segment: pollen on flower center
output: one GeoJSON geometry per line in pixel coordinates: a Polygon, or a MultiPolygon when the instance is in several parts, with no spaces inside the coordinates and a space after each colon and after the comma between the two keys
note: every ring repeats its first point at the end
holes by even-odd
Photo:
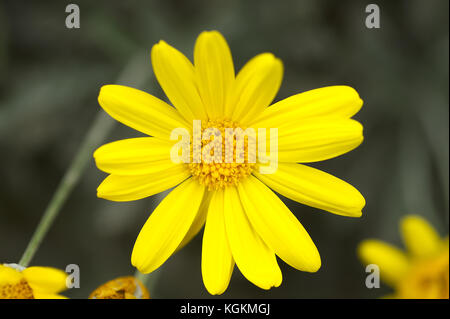
{"type": "Polygon", "coordinates": [[[23,279],[18,282],[13,284],[8,284],[0,285],[0,299],[34,299],[33,291],[32,289],[28,284],[26,280],[23,279]]]}
{"type": "Polygon", "coordinates": [[[415,298],[418,296],[428,296],[425,298],[430,298],[449,299],[449,257],[448,250],[441,255],[433,259],[421,261],[416,263],[409,272],[407,279],[400,283],[398,288],[401,295],[405,298],[415,298]]]}
{"type": "Polygon", "coordinates": [[[201,161],[197,162],[191,160],[189,166],[192,176],[198,180],[200,184],[205,185],[210,190],[215,190],[222,189],[228,186],[236,185],[239,181],[251,174],[255,163],[249,161],[249,147],[255,144],[254,138],[245,135],[244,129],[234,122],[227,120],[210,120],[205,123],[202,122],[202,136],[204,136],[205,130],[212,129],[216,129],[214,133],[209,139],[202,138],[200,147],[195,148],[191,143],[191,148],[192,154],[201,154],[201,161]],[[209,155],[210,160],[207,160],[204,155],[209,155]],[[216,150],[222,150],[220,152],[215,153],[216,150]]]}
{"type": "Polygon", "coordinates": [[[149,293],[145,286],[138,280],[132,276],[128,276],[124,277],[120,277],[110,281],[104,284],[91,293],[88,299],[149,299],[150,297],[149,293]]]}

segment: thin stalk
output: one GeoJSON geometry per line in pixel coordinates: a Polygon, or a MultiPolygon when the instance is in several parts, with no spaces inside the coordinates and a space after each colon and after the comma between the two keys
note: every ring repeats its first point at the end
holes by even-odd
{"type": "Polygon", "coordinates": [[[144,274],[136,270],[134,277],[142,282],[142,283],[149,291],[151,297],[154,298],[155,296],[155,287],[160,275],[160,268],[158,268],[150,274],[144,274]]]}
{"type": "MultiPolygon", "coordinates": [[[[59,184],[54,194],[44,212],[42,217],[19,262],[20,265],[27,267],[31,261],[43,240],[70,194],[78,182],[87,165],[92,158],[94,149],[101,144],[110,132],[115,124],[115,121],[111,118],[101,109],[96,116],[92,125],[87,133],[74,158],[59,184]]],[[[120,75],[117,81],[119,83],[128,83],[138,87],[144,84],[148,79],[149,72],[144,72],[143,62],[146,62],[142,52],[132,58],[120,75]]]]}
{"type": "Polygon", "coordinates": [[[64,175],[48,205],[45,210],[43,215],[19,263],[22,266],[27,267],[42,242],[43,239],[52,225],[69,195],[79,180],[81,175],[92,156],[92,152],[95,146],[99,144],[107,136],[115,122],[105,114],[105,112],[100,111],[97,115],[92,126],[86,136],[70,166],[64,175]]]}

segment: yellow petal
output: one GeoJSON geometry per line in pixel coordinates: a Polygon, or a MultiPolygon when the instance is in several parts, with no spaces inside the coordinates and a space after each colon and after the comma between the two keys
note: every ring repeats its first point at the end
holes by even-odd
{"type": "Polygon", "coordinates": [[[250,282],[263,289],[269,289],[272,287],[278,287],[282,281],[282,275],[274,253],[263,241],[249,223],[244,211],[236,187],[228,187],[224,189],[224,211],[226,231],[232,254],[237,266],[241,272],[250,282]]]}
{"type": "Polygon", "coordinates": [[[175,165],[170,158],[170,153],[173,142],[167,141],[152,137],[141,137],[122,140],[117,141],[103,145],[94,152],[94,157],[98,168],[103,171],[111,174],[126,175],[140,175],[149,174],[168,169],[175,165]]]}
{"type": "Polygon", "coordinates": [[[381,241],[369,239],[362,242],[358,247],[358,254],[360,258],[365,265],[374,264],[378,266],[380,270],[380,278],[389,285],[393,287],[397,284],[399,280],[402,280],[409,270],[409,262],[407,257],[402,251],[395,247],[381,241]]]}
{"type": "Polygon", "coordinates": [[[403,218],[401,222],[401,231],[405,245],[413,257],[423,258],[432,257],[438,254],[441,250],[442,246],[442,242],[438,234],[428,222],[419,216],[415,215],[410,215],[403,218]]]}
{"type": "Polygon", "coordinates": [[[278,129],[278,160],[282,162],[302,162],[300,163],[315,162],[325,160],[347,153],[361,144],[363,140],[363,128],[361,124],[356,121],[349,119],[338,119],[333,121],[327,120],[307,122],[300,125],[296,123],[293,125],[278,129]]]}
{"type": "Polygon", "coordinates": [[[272,54],[268,53],[264,53],[256,56],[247,63],[237,75],[231,99],[226,108],[226,117],[232,116],[232,120],[236,121],[243,125],[251,121],[263,111],[272,101],[276,95],[281,84],[283,73],[283,66],[281,61],[272,54]]]}
{"type": "Polygon", "coordinates": [[[107,199],[113,201],[131,201],[140,199],[154,195],[177,185],[186,179],[190,176],[190,172],[186,165],[172,163],[172,167],[168,168],[165,166],[159,166],[159,170],[154,173],[143,175],[119,175],[111,174],[101,183],[97,189],[97,197],[107,199]]]}
{"type": "Polygon", "coordinates": [[[365,205],[365,200],[358,190],[349,184],[331,175],[311,167],[299,164],[283,163],[279,163],[277,171],[272,174],[261,174],[256,170],[252,173],[259,179],[272,189],[284,196],[293,200],[309,206],[325,210],[335,214],[353,217],[360,217],[362,213],[362,209],[365,205]]]}
{"type": "Polygon", "coordinates": [[[209,207],[203,238],[202,253],[202,275],[204,284],[209,293],[213,295],[221,294],[227,289],[232,273],[234,266],[234,262],[228,242],[225,228],[224,211],[224,195],[222,189],[213,193],[209,207]]]}
{"type": "Polygon", "coordinates": [[[205,223],[211,197],[211,193],[207,191],[206,191],[205,195],[201,204],[198,212],[189,230],[182,241],[177,249],[177,251],[181,249],[193,239],[198,233],[204,225],[205,223]]]}
{"type": "Polygon", "coordinates": [[[199,209],[204,193],[204,187],[200,185],[197,181],[191,178],[177,187],[163,199],[150,216],[140,232],[134,246],[131,259],[133,265],[142,273],[149,273],[156,269],[161,265],[172,255],[183,239],[191,226],[199,209]]]}
{"type": "Polygon", "coordinates": [[[188,124],[173,107],[153,96],[137,89],[119,85],[106,85],[101,88],[98,100],[103,109],[111,116],[118,121],[132,128],[149,135],[164,139],[170,139],[170,133],[175,128],[190,128],[188,124]]]}
{"type": "Polygon", "coordinates": [[[267,245],[282,259],[288,264],[297,269],[309,272],[315,272],[321,267],[321,261],[319,253],[311,238],[297,219],[280,199],[266,186],[255,177],[251,176],[239,184],[239,194],[247,216],[251,224],[255,229],[267,245]]]}
{"type": "Polygon", "coordinates": [[[195,70],[197,78],[198,88],[209,118],[212,119],[223,118],[226,102],[231,91],[235,75],[231,53],[227,43],[223,36],[218,31],[205,31],[200,34],[195,44],[194,55],[195,70]]]}
{"type": "Polygon", "coordinates": [[[200,97],[196,83],[194,68],[191,62],[180,52],[162,40],[152,47],[151,54],[152,63],[155,75],[159,83],[169,99],[182,116],[190,123],[194,120],[202,120],[207,119],[206,110],[200,97]]]}
{"type": "Polygon", "coordinates": [[[21,279],[22,281],[23,277],[22,273],[17,270],[7,266],[0,264],[0,287],[3,285],[12,285],[17,284],[21,279]]]}
{"type": "Polygon", "coordinates": [[[41,267],[38,266],[34,267],[29,267],[23,270],[22,273],[29,285],[33,290],[33,292],[36,298],[36,292],[55,294],[62,291],[67,289],[66,280],[68,275],[63,271],[55,268],[47,267],[41,267]]]}
{"type": "Polygon", "coordinates": [[[292,96],[280,101],[265,109],[263,113],[258,117],[252,120],[250,124],[253,126],[269,128],[270,127],[276,127],[280,128],[286,125],[298,124],[307,119],[318,117],[331,117],[350,118],[359,111],[363,103],[358,94],[353,88],[346,86],[332,86],[312,90],[292,96]]]}
{"type": "Polygon", "coordinates": [[[42,292],[34,292],[33,294],[35,299],[68,299],[68,298],[62,295],[50,293],[42,292]]]}

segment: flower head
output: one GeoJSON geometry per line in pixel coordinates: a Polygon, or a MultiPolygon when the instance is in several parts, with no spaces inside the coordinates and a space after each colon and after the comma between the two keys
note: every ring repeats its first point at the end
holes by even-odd
{"type": "Polygon", "coordinates": [[[67,274],[60,270],[48,267],[31,267],[25,268],[15,264],[0,264],[0,299],[60,299],[67,298],[58,293],[67,289],[66,284],[67,274]]]}
{"type": "Polygon", "coordinates": [[[120,277],[107,282],[99,287],[93,291],[89,297],[89,299],[150,299],[149,293],[146,287],[136,278],[132,276],[128,276],[124,277],[120,277]]]}
{"type": "Polygon", "coordinates": [[[406,248],[405,252],[391,245],[381,241],[373,239],[366,240],[361,243],[358,248],[358,252],[361,259],[365,264],[375,264],[379,266],[382,280],[394,289],[395,293],[390,297],[402,299],[449,299],[449,246],[448,237],[442,240],[437,233],[427,221],[420,217],[415,215],[410,215],[402,219],[401,224],[401,231],[406,248]]]}
{"type": "Polygon", "coordinates": [[[193,238],[204,226],[202,256],[202,273],[205,286],[211,294],[221,294],[226,290],[235,264],[247,279],[264,290],[281,284],[282,276],[276,255],[295,269],[314,273],[321,267],[321,260],[315,245],[302,225],[270,188],[283,195],[298,202],[344,216],[359,217],[366,200],[353,186],[333,176],[300,163],[316,162],[336,157],[357,147],[363,140],[361,124],[351,118],[362,107],[362,101],[355,90],[346,86],[332,86],[297,94],[270,106],[282,82],[283,68],[281,61],[270,53],[259,54],[248,62],[236,76],[229,47],[220,32],[202,32],[195,43],[194,65],[181,53],[163,41],[153,46],[151,56],[154,72],[159,83],[174,107],[151,95],[125,86],[107,85],[102,87],[98,101],[105,111],[117,120],[151,137],[134,138],[113,142],[100,147],[94,154],[98,168],[110,174],[98,188],[98,197],[116,201],[138,200],[175,187],[153,212],[139,234],[132,253],[132,264],[143,273],[149,273],[161,266],[170,256],[193,238]],[[187,133],[179,143],[187,148],[174,149],[174,129],[187,133]],[[173,156],[178,154],[184,161],[174,161],[173,156]],[[270,135],[264,135],[270,127],[270,135]],[[256,140],[259,148],[255,152],[256,140]]]}

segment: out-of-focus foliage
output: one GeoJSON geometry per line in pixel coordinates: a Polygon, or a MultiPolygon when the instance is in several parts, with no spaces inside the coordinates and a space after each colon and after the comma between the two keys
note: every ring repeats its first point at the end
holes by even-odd
{"type": "MultiPolygon", "coordinates": [[[[148,53],[142,60],[141,72],[148,72],[152,79],[139,88],[163,98],[162,92],[153,77],[149,55],[151,46],[162,38],[191,57],[195,38],[202,30],[217,29],[225,35],[232,50],[236,67],[240,68],[252,56],[265,51],[272,52],[284,61],[285,77],[277,100],[302,91],[323,86],[341,84],[354,86],[366,103],[357,117],[365,127],[365,140],[362,146],[346,155],[315,165],[355,185],[366,196],[367,204],[360,219],[343,218],[285,200],[311,235],[321,253],[323,264],[317,274],[302,273],[282,264],[284,279],[281,287],[265,292],[253,286],[235,269],[230,286],[223,297],[319,298],[378,297],[386,292],[385,288],[368,290],[364,285],[365,273],[356,256],[356,244],[364,238],[373,237],[400,244],[397,228],[399,218],[406,214],[421,214],[443,234],[448,231],[449,197],[448,0],[376,1],[381,10],[381,29],[366,29],[365,1],[223,1],[219,0],[201,1],[74,1],[81,9],[81,29],[65,29],[65,1],[0,1],[0,262],[18,262],[45,207],[99,108],[96,99],[101,84],[117,83],[117,77],[131,58],[142,49],[148,53]]],[[[74,262],[81,267],[81,288],[67,292],[69,297],[85,297],[101,283],[118,276],[132,274],[134,270],[130,264],[131,250],[139,229],[162,196],[158,196],[132,203],[115,203],[96,199],[96,188],[104,176],[96,168],[92,160],[80,183],[69,199],[33,262],[62,268],[74,262]]],[[[194,241],[163,265],[152,297],[209,297],[200,278],[201,234],[194,241]]],[[[118,124],[109,141],[138,135],[129,128],[118,124]]],[[[132,86],[141,74],[125,74],[119,83],[132,86]]]]}

